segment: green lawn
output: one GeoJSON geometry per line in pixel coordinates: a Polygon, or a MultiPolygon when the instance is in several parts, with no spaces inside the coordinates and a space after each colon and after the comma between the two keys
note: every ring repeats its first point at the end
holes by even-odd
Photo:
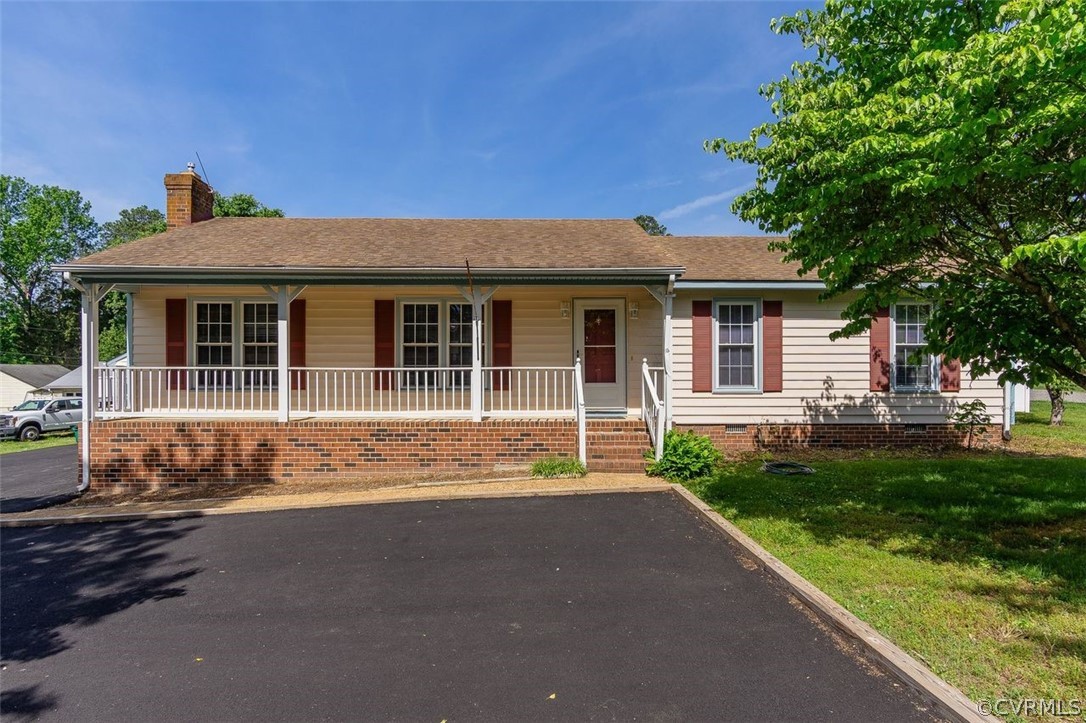
{"type": "Polygon", "coordinates": [[[883,456],[873,452],[867,459],[809,461],[817,473],[806,477],[781,477],[761,473],[758,461],[732,464],[714,479],[690,484],[692,490],[784,562],[973,698],[1036,698],[1081,699],[1086,688],[1086,460],[1004,454],[966,454],[950,457],[883,456]]]}
{"type": "Polygon", "coordinates": [[[75,444],[75,437],[71,432],[47,434],[36,441],[28,442],[9,440],[0,441],[0,455],[31,450],[75,444]]]}
{"type": "Polygon", "coordinates": [[[1037,453],[1063,454],[1086,456],[1086,403],[1066,403],[1062,426],[1051,428],[1048,424],[1052,405],[1047,401],[1032,401],[1030,413],[1017,413],[1016,423],[1012,429],[1014,440],[1010,443],[1013,450],[1037,453]]]}

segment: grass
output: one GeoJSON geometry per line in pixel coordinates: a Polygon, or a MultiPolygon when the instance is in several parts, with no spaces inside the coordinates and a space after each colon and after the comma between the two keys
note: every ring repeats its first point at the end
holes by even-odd
{"type": "Polygon", "coordinates": [[[1081,699],[1086,688],[1086,460],[1001,454],[964,454],[948,457],[886,456],[871,452],[866,459],[814,459],[815,475],[782,477],[760,473],[758,461],[730,465],[713,478],[688,484],[692,490],[791,567],[974,699],[1025,698],[1081,699]]]}
{"type": "Polygon", "coordinates": [[[1031,401],[1031,413],[1016,413],[1016,423],[1012,429],[1013,439],[1010,445],[1011,450],[1041,454],[1062,454],[1076,456],[1086,456],[1086,403],[1066,403],[1062,426],[1051,428],[1048,424],[1051,411],[1051,403],[1047,401],[1031,401]]]}
{"type": "Polygon", "coordinates": [[[69,432],[47,434],[37,440],[28,442],[12,440],[6,440],[0,441],[0,455],[39,449],[69,445],[75,445],[75,435],[69,432]]]}
{"type": "Polygon", "coordinates": [[[531,477],[538,478],[582,477],[587,474],[586,468],[578,459],[568,458],[550,457],[535,461],[531,466],[531,477]]]}

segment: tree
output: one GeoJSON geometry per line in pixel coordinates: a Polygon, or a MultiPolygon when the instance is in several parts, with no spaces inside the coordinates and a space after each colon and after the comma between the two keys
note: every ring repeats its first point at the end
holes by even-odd
{"type": "Polygon", "coordinates": [[[249,194],[238,193],[226,196],[215,193],[213,212],[215,217],[284,217],[283,210],[276,208],[269,208],[249,194]]]}
{"type": "Polygon", "coordinates": [[[707,140],[705,148],[757,166],[756,186],[732,204],[739,216],[769,232],[791,236],[775,245],[807,272],[816,271],[827,287],[826,298],[848,294],[844,325],[835,338],[865,331],[877,309],[905,297],[927,297],[936,304],[928,327],[929,351],[968,361],[974,374],[998,372],[1002,379],[1042,386],[1058,374],[1086,386],[1086,6],[1079,0],[941,0],[925,3],[873,0],[829,0],[824,9],[804,11],[772,22],[776,33],[796,35],[814,57],[794,64],[789,75],[761,87],[774,119],[753,129],[746,140],[707,140]]]}
{"type": "MultiPolygon", "coordinates": [[[[134,208],[121,210],[116,220],[102,224],[100,238],[103,247],[109,248],[141,238],[166,231],[166,219],[162,211],[143,205],[134,208]]],[[[127,351],[127,294],[113,291],[104,297],[100,305],[99,357],[103,360],[109,360],[127,351]]]]}
{"type": "Polygon", "coordinates": [[[634,221],[639,224],[648,235],[655,236],[671,236],[667,229],[663,224],[659,223],[655,217],[643,214],[635,217],[634,221]]]}
{"type": "Polygon", "coordinates": [[[107,249],[130,241],[158,233],[165,232],[167,228],[165,215],[159,210],[143,205],[134,208],[121,210],[116,220],[101,224],[101,242],[107,249]]]}
{"type": "Polygon", "coordinates": [[[79,360],[79,296],[52,270],[51,266],[97,249],[98,225],[90,214],[90,204],[76,191],[50,186],[36,186],[19,177],[0,175],[0,327],[0,360],[7,363],[61,363],[71,365],[79,360]]]}
{"type": "Polygon", "coordinates": [[[1046,384],[1046,390],[1049,396],[1051,406],[1049,424],[1051,426],[1061,426],[1063,422],[1063,417],[1065,409],[1065,394],[1075,389],[1074,384],[1063,378],[1055,377],[1046,384]]]}

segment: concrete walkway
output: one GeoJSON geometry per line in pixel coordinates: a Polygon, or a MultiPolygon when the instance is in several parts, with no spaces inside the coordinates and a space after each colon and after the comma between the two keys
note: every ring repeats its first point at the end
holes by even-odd
{"type": "Polygon", "coordinates": [[[14,527],[106,521],[176,518],[280,510],[316,508],[440,499],[475,499],[633,491],[664,491],[672,488],[666,482],[639,474],[593,474],[581,479],[510,479],[469,482],[424,482],[376,489],[324,491],[288,494],[271,494],[243,497],[122,503],[102,506],[70,504],[39,510],[0,515],[0,527],[14,527]]]}

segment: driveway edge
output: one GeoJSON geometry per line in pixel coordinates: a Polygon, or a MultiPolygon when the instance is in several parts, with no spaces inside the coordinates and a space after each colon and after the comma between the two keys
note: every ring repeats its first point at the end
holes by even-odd
{"type": "Polygon", "coordinates": [[[969,723],[990,723],[996,719],[981,714],[973,701],[846,609],[763,548],[695,495],[680,484],[671,484],[671,490],[716,528],[755,559],[761,568],[775,577],[825,622],[859,644],[896,677],[919,694],[932,705],[936,713],[954,721],[969,723]]]}
{"type": "MultiPolygon", "coordinates": [[[[200,508],[110,512],[98,511],[60,515],[8,518],[0,518],[0,528],[30,527],[75,524],[183,519],[208,516],[366,505],[455,500],[514,498],[524,497],[635,493],[655,493],[671,491],[670,484],[659,484],[586,488],[582,487],[493,491],[442,492],[440,486],[426,487],[433,493],[425,495],[391,495],[379,497],[348,499],[329,499],[311,502],[297,500],[290,502],[288,496],[282,496],[280,505],[271,503],[200,508]]],[[[271,497],[251,498],[266,501],[271,497]]]]}

